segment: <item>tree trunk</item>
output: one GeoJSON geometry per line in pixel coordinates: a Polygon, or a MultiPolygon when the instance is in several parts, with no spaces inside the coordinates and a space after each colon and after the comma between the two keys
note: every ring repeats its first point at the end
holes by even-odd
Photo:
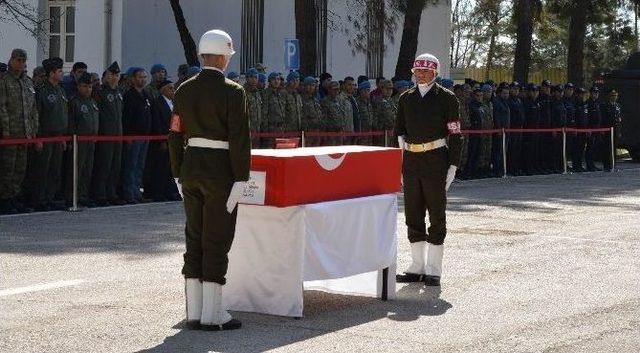
{"type": "Polygon", "coordinates": [[[199,66],[200,64],[198,59],[197,48],[195,43],[192,37],[186,24],[186,22],[179,0],[169,0],[174,15],[177,27],[183,47],[186,60],[189,66],[199,66]]]}
{"type": "Polygon", "coordinates": [[[412,75],[411,70],[416,54],[418,42],[418,36],[422,12],[426,4],[426,0],[407,0],[407,9],[406,9],[400,48],[395,72],[395,76],[399,78],[399,79],[410,80],[412,75]]]}
{"type": "Polygon", "coordinates": [[[534,23],[534,0],[517,0],[514,9],[514,13],[516,25],[516,43],[514,61],[514,67],[513,80],[523,84],[528,82],[529,69],[531,64],[532,38],[534,23]]]}
{"type": "Polygon", "coordinates": [[[500,9],[502,1],[496,1],[495,4],[496,7],[492,9],[491,19],[489,24],[490,36],[490,41],[488,50],[487,55],[487,62],[486,67],[485,80],[489,80],[490,73],[493,67],[493,61],[495,53],[496,39],[499,34],[499,25],[501,9],[500,9]]]}
{"type": "Polygon", "coordinates": [[[309,75],[316,75],[317,68],[316,65],[317,40],[316,35],[316,24],[317,20],[315,4],[315,0],[295,0],[295,12],[296,38],[298,39],[300,48],[300,71],[304,76],[309,75]]]}
{"type": "Polygon", "coordinates": [[[588,7],[585,3],[588,1],[583,1],[572,8],[569,26],[569,38],[567,64],[567,75],[568,81],[578,86],[582,86],[584,83],[584,45],[586,33],[587,21],[587,15],[588,7]]]}

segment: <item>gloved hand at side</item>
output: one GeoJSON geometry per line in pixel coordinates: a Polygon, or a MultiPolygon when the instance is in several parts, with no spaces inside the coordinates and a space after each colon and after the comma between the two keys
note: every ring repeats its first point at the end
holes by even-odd
{"type": "Polygon", "coordinates": [[[232,213],[240,199],[244,191],[246,185],[246,181],[240,181],[238,182],[234,182],[229,196],[226,205],[228,213],[232,213]]]}
{"type": "Polygon", "coordinates": [[[450,166],[447,173],[445,190],[448,191],[452,182],[453,182],[457,169],[457,167],[453,165],[450,165],[450,166]]]}
{"type": "Polygon", "coordinates": [[[179,182],[179,178],[174,178],[175,183],[177,187],[179,193],[182,198],[184,198],[184,195],[183,195],[181,183],[179,182]]]}

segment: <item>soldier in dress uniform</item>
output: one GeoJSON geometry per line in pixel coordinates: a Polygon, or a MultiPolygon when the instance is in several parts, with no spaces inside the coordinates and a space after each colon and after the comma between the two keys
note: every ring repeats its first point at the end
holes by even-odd
{"type": "MultiPolygon", "coordinates": [[[[479,161],[478,165],[479,169],[480,177],[488,177],[491,173],[491,156],[492,134],[481,134],[480,153],[479,161]]],[[[486,83],[481,86],[481,88],[483,95],[482,103],[485,114],[480,125],[482,130],[488,130],[493,128],[493,105],[492,101],[494,93],[492,85],[486,83]]]]}
{"type": "MultiPolygon", "coordinates": [[[[554,168],[553,151],[553,139],[551,133],[540,133],[540,140],[538,154],[538,169],[544,174],[548,174],[552,172],[554,168]]],[[[552,103],[551,93],[552,83],[548,80],[544,80],[541,84],[538,98],[538,102],[540,106],[539,127],[542,128],[552,128],[551,107],[551,101],[552,103]]]]}
{"type": "MultiPolygon", "coordinates": [[[[563,96],[564,85],[555,85],[552,90],[553,98],[551,102],[550,113],[551,111],[551,128],[562,128],[567,126],[567,111],[563,96]]],[[[563,152],[562,133],[558,132],[552,132],[552,142],[553,149],[552,153],[553,165],[553,171],[556,173],[563,173],[565,167],[563,159],[563,152]]]]}
{"type": "MultiPolygon", "coordinates": [[[[120,176],[122,151],[122,142],[99,142],[96,147],[93,182],[94,180],[93,196],[99,206],[105,206],[112,203],[116,205],[124,203],[118,197],[117,192],[117,188],[120,176]]],[[[94,92],[94,98],[97,102],[99,111],[99,126],[98,135],[117,136],[122,135],[123,96],[118,88],[120,68],[117,62],[113,62],[107,69],[103,75],[104,84],[96,95],[94,92]]]]}
{"type": "MultiPolygon", "coordinates": [[[[579,87],[576,94],[577,98],[575,106],[575,123],[574,127],[579,128],[587,128],[589,122],[588,101],[588,93],[584,88],[579,87]]],[[[587,139],[586,133],[577,133],[574,138],[573,144],[570,149],[571,153],[572,167],[572,172],[577,173],[584,172],[583,163],[584,155],[587,139]]]]}
{"type": "MultiPolygon", "coordinates": [[[[601,108],[602,110],[602,118],[601,127],[614,128],[614,146],[617,146],[617,142],[619,141],[620,130],[622,122],[621,108],[617,101],[618,97],[618,92],[614,88],[608,93],[607,102],[602,104],[601,108]]],[[[611,171],[613,164],[612,157],[611,151],[607,148],[602,148],[601,151],[602,155],[603,167],[605,171],[611,171]]]]}
{"type": "MultiPolygon", "coordinates": [[[[508,172],[512,175],[521,175],[523,165],[522,160],[522,133],[518,132],[511,132],[509,136],[507,160],[508,162],[508,172]]],[[[520,86],[518,82],[513,82],[510,86],[510,97],[509,101],[510,113],[510,128],[517,129],[522,129],[523,127],[525,118],[524,109],[520,95],[520,86]]]]}
{"type": "Polygon", "coordinates": [[[234,236],[238,202],[249,177],[251,144],[245,92],[242,86],[224,77],[224,73],[234,52],[232,38],[223,30],[212,30],[205,33],[199,41],[198,52],[202,59],[203,69],[198,75],[184,82],[175,93],[174,110],[169,141],[172,170],[174,176],[181,185],[184,200],[186,219],[186,250],[182,272],[185,277],[187,327],[192,329],[215,330],[239,329],[242,324],[222,308],[222,288],[225,284],[228,265],[228,255],[234,236]]]}
{"type": "MultiPolygon", "coordinates": [[[[479,134],[471,134],[468,138],[468,157],[465,171],[470,179],[480,178],[479,167],[482,150],[482,136],[479,134]]],[[[469,108],[470,130],[481,130],[483,121],[486,119],[486,108],[483,104],[483,94],[482,90],[478,88],[473,91],[472,100],[468,103],[469,108]]]]}
{"type": "Polygon", "coordinates": [[[406,222],[411,249],[412,263],[405,273],[397,276],[398,282],[416,282],[423,281],[428,286],[439,286],[442,269],[443,245],[446,235],[446,193],[454,178],[460,159],[462,136],[460,132],[459,105],[455,95],[434,82],[440,67],[438,59],[433,55],[425,53],[417,57],[413,66],[413,71],[418,87],[411,88],[400,97],[395,126],[395,130],[399,145],[404,149],[403,162],[403,173],[406,222]],[[427,231],[425,220],[428,211],[430,226],[427,231]]]}
{"type": "MultiPolygon", "coordinates": [[[[71,101],[69,105],[69,127],[68,132],[72,135],[85,135],[90,136],[98,134],[99,128],[99,112],[98,107],[92,96],[92,80],[90,74],[84,73],[77,79],[77,94],[71,101]]],[[[77,189],[78,203],[82,206],[90,207],[94,205],[89,199],[89,188],[91,181],[93,168],[95,145],[95,141],[82,141],[77,143],[77,189]]],[[[68,206],[71,206],[73,193],[73,165],[70,165],[66,173],[67,181],[65,184],[65,198],[68,206]]]]}
{"type": "MultiPolygon", "coordinates": [[[[306,132],[319,132],[323,130],[323,123],[324,117],[321,105],[317,97],[318,81],[316,78],[309,76],[304,79],[303,84],[303,90],[301,96],[302,106],[301,129],[306,132]]],[[[307,137],[305,142],[306,146],[320,146],[321,137],[307,137]]]]}
{"type": "MultiPolygon", "coordinates": [[[[587,141],[585,153],[585,160],[588,171],[600,171],[602,170],[595,165],[596,158],[600,157],[599,150],[600,146],[602,146],[603,134],[601,133],[593,133],[589,132],[587,135],[587,141]]],[[[594,85],[590,90],[590,96],[588,100],[588,110],[589,114],[588,123],[588,128],[599,128],[601,123],[601,110],[599,98],[599,88],[594,85]]]]}
{"type": "MultiPolygon", "coordinates": [[[[261,131],[262,111],[262,94],[258,89],[258,77],[259,72],[254,68],[250,68],[245,74],[246,82],[244,86],[247,97],[247,106],[250,123],[250,128],[252,133],[258,133],[261,131]]],[[[252,148],[260,148],[260,139],[252,136],[252,148]]]]}

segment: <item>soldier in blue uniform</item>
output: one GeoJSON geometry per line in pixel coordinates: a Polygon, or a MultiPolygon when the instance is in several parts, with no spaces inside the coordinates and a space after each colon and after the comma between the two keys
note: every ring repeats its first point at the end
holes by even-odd
{"type": "MultiPolygon", "coordinates": [[[[619,137],[622,119],[621,109],[617,101],[618,97],[618,92],[614,89],[609,92],[607,99],[607,102],[601,105],[602,118],[601,127],[614,128],[614,147],[617,146],[617,142],[619,137]]],[[[611,171],[613,164],[611,152],[609,148],[602,148],[601,153],[602,155],[603,167],[605,171],[611,171]]]]}
{"type": "MultiPolygon", "coordinates": [[[[587,133],[587,141],[585,153],[585,160],[588,171],[599,171],[603,170],[595,166],[595,161],[599,156],[599,149],[603,144],[603,133],[587,133]]],[[[590,96],[588,102],[588,110],[589,114],[588,123],[588,128],[599,128],[602,121],[599,97],[599,91],[598,87],[594,85],[590,90],[590,96]]]]}

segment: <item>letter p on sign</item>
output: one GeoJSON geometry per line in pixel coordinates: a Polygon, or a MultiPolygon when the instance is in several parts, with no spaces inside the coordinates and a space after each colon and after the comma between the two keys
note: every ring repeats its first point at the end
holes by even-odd
{"type": "Polygon", "coordinates": [[[299,70],[300,55],[299,44],[298,39],[285,39],[284,46],[284,52],[285,66],[286,70],[299,70]]]}

